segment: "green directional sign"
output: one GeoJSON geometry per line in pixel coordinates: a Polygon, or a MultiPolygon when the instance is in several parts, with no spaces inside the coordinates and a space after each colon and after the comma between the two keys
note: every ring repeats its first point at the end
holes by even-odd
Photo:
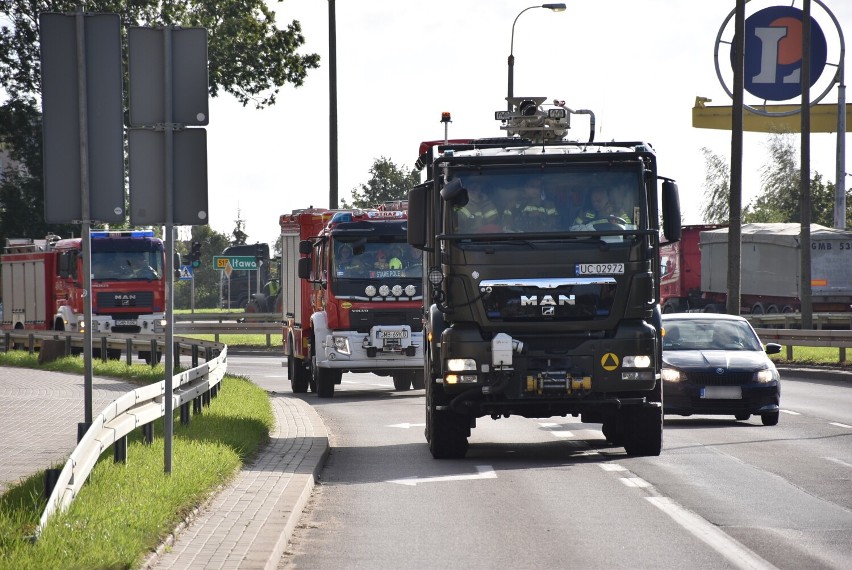
{"type": "Polygon", "coordinates": [[[256,270],[258,269],[256,261],[253,256],[213,256],[214,269],[219,270],[225,270],[229,263],[233,271],[246,270],[256,270]]]}

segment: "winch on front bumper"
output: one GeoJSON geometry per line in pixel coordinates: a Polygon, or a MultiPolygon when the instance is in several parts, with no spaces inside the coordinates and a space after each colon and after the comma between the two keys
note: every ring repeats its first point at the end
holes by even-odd
{"type": "Polygon", "coordinates": [[[416,348],[412,343],[412,331],[410,325],[379,325],[371,328],[368,336],[364,338],[362,345],[368,357],[372,358],[376,357],[378,353],[397,353],[409,356],[414,356],[416,352],[416,348]]]}

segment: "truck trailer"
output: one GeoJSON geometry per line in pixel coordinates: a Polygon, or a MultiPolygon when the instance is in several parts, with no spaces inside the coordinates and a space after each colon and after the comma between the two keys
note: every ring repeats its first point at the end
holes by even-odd
{"type": "Polygon", "coordinates": [[[305,209],[281,216],[282,256],[282,281],[280,290],[284,315],[283,342],[292,389],[297,393],[313,389],[320,398],[333,397],[335,385],[341,382],[343,372],[368,373],[392,377],[395,389],[422,388],[423,344],[421,316],[422,292],[422,263],[419,253],[406,243],[407,219],[405,204],[401,203],[362,210],[305,209]]]}
{"type": "Polygon", "coordinates": [[[677,241],[681,227],[677,184],[658,175],[656,157],[650,145],[641,141],[593,143],[593,126],[589,142],[565,141],[571,114],[593,115],[591,111],[569,109],[561,102],[537,98],[508,98],[513,110],[494,113],[508,137],[422,145],[418,164],[427,167],[427,181],[409,191],[408,243],[424,251],[423,314],[425,338],[426,440],[434,458],[458,458],[466,455],[470,433],[479,418],[580,416],[583,422],[602,424],[603,435],[631,455],[659,455],[662,446],[661,315],[659,304],[659,255],[660,213],[668,241],[677,241]]]}
{"type": "MultiPolygon", "coordinates": [[[[723,225],[690,225],[682,227],[682,238],[678,243],[663,244],[661,248],[661,299],[663,312],[725,312],[727,300],[728,248],[728,228],[723,225]]],[[[755,315],[800,312],[802,284],[800,265],[800,223],[756,223],[743,225],[741,231],[741,307],[743,313],[755,315]]],[[[852,233],[819,225],[811,224],[811,287],[812,307],[815,312],[849,312],[852,308],[852,233]]]]}

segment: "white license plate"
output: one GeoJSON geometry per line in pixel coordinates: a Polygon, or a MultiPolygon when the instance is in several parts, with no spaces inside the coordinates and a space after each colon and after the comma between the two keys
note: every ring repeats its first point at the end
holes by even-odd
{"type": "Polygon", "coordinates": [[[115,325],[116,326],[133,326],[137,325],[137,321],[133,320],[116,320],[115,325]]]}
{"type": "Polygon", "coordinates": [[[740,386],[710,386],[701,388],[701,398],[706,399],[742,399],[742,391],[740,386]]]}
{"type": "Polygon", "coordinates": [[[386,339],[399,339],[408,338],[408,331],[402,330],[404,331],[379,331],[379,338],[386,339]]]}
{"type": "Polygon", "coordinates": [[[605,275],[624,274],[624,263],[586,263],[584,264],[576,264],[576,275],[605,275]]]}

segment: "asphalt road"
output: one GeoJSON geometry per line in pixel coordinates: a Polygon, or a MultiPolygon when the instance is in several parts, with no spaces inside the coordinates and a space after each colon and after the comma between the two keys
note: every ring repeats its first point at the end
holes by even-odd
{"type": "MultiPolygon", "coordinates": [[[[389,378],[347,374],[332,400],[318,400],[312,393],[304,396],[324,419],[333,446],[319,484],[279,568],[581,567],[586,568],[852,568],[852,383],[816,379],[810,372],[783,373],[782,416],[778,426],[764,427],[757,417],[745,423],[713,416],[667,417],[664,452],[657,458],[628,458],[622,448],[607,446],[597,425],[579,423],[577,418],[479,420],[467,458],[455,461],[433,461],[423,438],[423,391],[395,392],[389,378]]],[[[249,376],[267,389],[289,390],[280,359],[233,357],[230,369],[249,376]]]]}

